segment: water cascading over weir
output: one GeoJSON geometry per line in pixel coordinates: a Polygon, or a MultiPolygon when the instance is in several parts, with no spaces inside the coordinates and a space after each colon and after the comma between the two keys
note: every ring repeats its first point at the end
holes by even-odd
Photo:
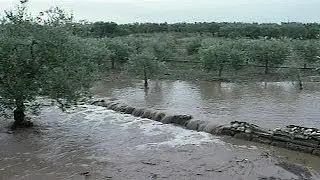
{"type": "Polygon", "coordinates": [[[106,99],[95,99],[88,102],[92,105],[101,106],[106,108],[112,110],[126,114],[130,114],[136,117],[145,118],[161,122],[165,124],[172,124],[179,125],[191,130],[206,132],[215,135],[224,135],[231,136],[236,138],[270,145],[311,154],[318,156],[320,156],[320,130],[315,128],[310,128],[292,125],[281,128],[277,128],[272,130],[266,129],[250,123],[234,121],[229,124],[221,125],[212,124],[206,121],[194,119],[191,115],[167,115],[164,113],[142,108],[136,108],[106,99]]]}

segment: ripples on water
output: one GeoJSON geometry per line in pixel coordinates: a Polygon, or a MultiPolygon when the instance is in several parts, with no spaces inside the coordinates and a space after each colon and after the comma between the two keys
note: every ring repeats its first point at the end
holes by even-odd
{"type": "Polygon", "coordinates": [[[146,107],[171,113],[180,114],[191,114],[197,118],[214,122],[220,124],[224,124],[234,120],[251,122],[269,128],[279,127],[291,124],[314,127],[320,128],[320,110],[320,83],[305,83],[305,89],[302,91],[298,90],[297,85],[292,82],[233,83],[205,82],[165,81],[150,82],[150,87],[147,91],[143,89],[143,84],[140,82],[129,82],[126,84],[122,84],[102,82],[98,83],[92,90],[95,94],[101,97],[114,97],[127,104],[139,107],[146,107]]]}
{"type": "MultiPolygon", "coordinates": [[[[273,159],[261,159],[259,153],[265,150],[274,151],[291,161],[309,166],[319,171],[319,158],[304,154],[240,141],[227,141],[237,145],[231,145],[217,137],[204,133],[186,130],[176,126],[166,125],[153,121],[116,113],[101,107],[89,106],[81,106],[65,113],[54,107],[45,107],[40,116],[33,118],[38,127],[10,134],[4,133],[9,122],[3,121],[0,126],[0,179],[44,179],[84,179],[79,173],[88,171],[92,173],[91,179],[106,179],[111,172],[116,177],[122,175],[119,179],[146,178],[145,174],[141,174],[142,169],[151,164],[162,164],[161,169],[152,169],[164,176],[180,178],[196,175],[195,171],[202,168],[204,174],[220,176],[215,171],[206,171],[213,167],[228,165],[228,162],[237,163],[239,159],[249,159],[256,165],[253,169],[250,164],[239,164],[225,174],[220,177],[234,177],[236,172],[243,172],[245,177],[258,177],[262,174],[267,175],[277,175],[277,172],[281,172],[283,176],[292,177],[275,165],[273,159]],[[176,172],[171,171],[172,168],[180,170],[176,172]],[[141,163],[141,159],[147,161],[141,163]],[[189,173],[184,172],[187,168],[189,173]]],[[[298,91],[291,82],[277,83],[252,83],[246,84],[198,82],[194,83],[179,81],[163,81],[159,82],[152,82],[148,91],[144,91],[142,83],[138,82],[124,85],[99,84],[93,91],[98,95],[105,97],[117,97],[121,101],[135,106],[152,108],[170,113],[191,114],[198,118],[219,123],[226,123],[232,120],[244,120],[268,127],[272,127],[293,124],[319,127],[319,108],[320,101],[319,84],[306,84],[306,88],[302,92],[298,91]]],[[[146,174],[151,169],[146,169],[146,174]]]]}
{"type": "Polygon", "coordinates": [[[166,125],[150,120],[117,113],[102,107],[92,106],[81,106],[65,113],[54,107],[48,107],[44,109],[39,117],[34,117],[37,128],[18,131],[13,134],[6,134],[6,126],[1,126],[0,133],[0,140],[1,144],[0,155],[0,179],[16,179],[41,178],[41,176],[48,176],[56,179],[70,177],[78,178],[79,172],[88,170],[91,167],[104,167],[108,161],[119,161],[123,159],[138,158],[137,152],[141,152],[140,159],[143,155],[143,151],[147,150],[158,149],[164,147],[173,147],[182,146],[190,144],[197,146],[208,142],[224,144],[221,140],[209,134],[186,130],[176,126],[166,125]]]}
{"type": "MultiPolygon", "coordinates": [[[[5,133],[5,127],[0,127],[0,179],[9,180],[20,179],[24,180],[61,179],[73,179],[77,180],[88,179],[107,179],[111,176],[115,179],[148,179],[153,174],[166,179],[197,179],[200,175],[205,179],[216,177],[220,179],[228,179],[232,177],[255,178],[262,176],[278,176],[280,171],[283,177],[294,177],[290,173],[275,165],[276,161],[274,157],[261,158],[260,153],[264,152],[265,148],[250,144],[246,145],[242,142],[236,142],[235,146],[225,142],[218,137],[205,133],[187,130],[180,127],[161,123],[150,120],[117,113],[101,107],[91,106],[81,106],[67,112],[62,112],[54,107],[45,107],[40,116],[33,118],[38,127],[31,129],[18,131],[12,134],[5,133]],[[80,174],[84,172],[90,172],[89,178],[80,174]],[[218,175],[215,169],[219,169],[218,175]]],[[[299,153],[289,152],[295,154],[290,157],[303,157],[303,161],[317,168],[313,163],[318,161],[311,156],[299,153]]]]}

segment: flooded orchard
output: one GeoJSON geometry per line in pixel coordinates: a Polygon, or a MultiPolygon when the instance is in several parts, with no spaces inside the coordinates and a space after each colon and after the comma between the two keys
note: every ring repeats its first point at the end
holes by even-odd
{"type": "Polygon", "coordinates": [[[302,92],[299,90],[297,85],[293,82],[268,82],[246,83],[200,82],[172,81],[157,81],[151,83],[149,90],[144,90],[142,82],[130,82],[121,84],[104,82],[99,83],[93,90],[97,95],[104,97],[113,97],[126,104],[138,107],[145,107],[174,114],[191,114],[197,119],[211,121],[218,124],[225,124],[235,120],[249,122],[267,128],[273,128],[280,127],[292,124],[310,127],[320,128],[320,83],[311,82],[304,84],[305,88],[302,92]]]}
{"type": "MultiPolygon", "coordinates": [[[[57,108],[48,106],[43,108],[40,115],[33,118],[37,126],[32,129],[10,132],[7,128],[9,121],[2,121],[0,132],[0,179],[7,180],[21,179],[25,180],[56,179],[181,179],[287,179],[319,179],[320,166],[318,157],[306,154],[246,141],[238,140],[226,137],[218,137],[206,133],[187,130],[181,127],[162,123],[115,112],[102,107],[87,105],[82,105],[70,109],[66,112],[62,112],[57,108]]],[[[142,82],[134,82],[112,86],[107,83],[100,83],[92,90],[97,96],[114,98],[131,105],[142,107],[146,107],[171,113],[191,114],[196,118],[215,122],[222,124],[234,120],[244,120],[268,127],[281,126],[289,124],[293,124],[318,127],[319,103],[320,94],[318,84],[306,84],[306,90],[299,92],[292,83],[259,83],[243,84],[221,83],[195,83],[180,81],[163,81],[161,82],[152,82],[148,90],[144,91],[142,82]]]]}

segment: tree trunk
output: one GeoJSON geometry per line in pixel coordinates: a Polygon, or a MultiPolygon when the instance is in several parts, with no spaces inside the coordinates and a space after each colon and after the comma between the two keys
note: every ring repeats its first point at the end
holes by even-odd
{"type": "Polygon", "coordinates": [[[266,60],[265,65],[265,74],[268,74],[269,72],[269,66],[268,68],[269,64],[269,60],[266,60]]]}
{"type": "Polygon", "coordinates": [[[15,119],[14,125],[16,126],[20,126],[24,123],[25,119],[25,112],[24,114],[25,110],[24,101],[22,98],[19,98],[15,99],[16,110],[15,108],[14,112],[14,121],[15,119]]]}
{"type": "Polygon", "coordinates": [[[146,89],[148,87],[148,83],[147,72],[146,68],[144,68],[144,85],[146,89]]]}
{"type": "Polygon", "coordinates": [[[111,69],[115,69],[115,60],[113,58],[111,61],[111,69]]]}
{"type": "Polygon", "coordinates": [[[298,72],[297,76],[299,85],[299,89],[302,90],[303,90],[303,85],[301,79],[300,73],[298,72]]]}
{"type": "Polygon", "coordinates": [[[222,75],[223,66],[220,66],[219,70],[219,74],[218,74],[220,78],[222,75]]]}

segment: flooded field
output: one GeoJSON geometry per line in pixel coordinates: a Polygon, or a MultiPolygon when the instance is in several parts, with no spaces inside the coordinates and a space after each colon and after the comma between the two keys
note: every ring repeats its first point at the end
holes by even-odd
{"type": "MultiPolygon", "coordinates": [[[[40,116],[33,117],[36,127],[32,129],[10,132],[7,128],[9,120],[2,120],[0,124],[0,180],[15,180],[86,179],[94,180],[115,179],[136,179],[140,180],[149,179],[216,179],[223,180],[246,179],[269,180],[273,179],[286,180],[320,179],[320,158],[315,156],[260,144],[224,137],[218,137],[205,133],[187,130],[177,126],[165,124],[150,120],[118,113],[101,107],[85,105],[71,108],[66,112],[61,112],[57,107],[43,107],[40,116]]],[[[149,89],[145,92],[141,82],[113,85],[106,83],[100,83],[92,90],[97,96],[118,98],[118,100],[134,106],[146,107],[171,113],[184,114],[190,114],[197,118],[222,124],[233,120],[248,121],[267,127],[283,126],[289,124],[294,124],[319,127],[319,109],[320,99],[319,84],[306,84],[306,89],[300,93],[291,82],[281,83],[262,83],[242,84],[220,83],[194,83],[179,81],[163,81],[161,82],[152,82],[149,89]]]]}
{"type": "Polygon", "coordinates": [[[300,91],[293,82],[231,83],[207,82],[166,81],[160,81],[156,82],[152,82],[149,89],[145,91],[141,82],[130,82],[121,84],[104,82],[99,83],[93,90],[94,93],[102,97],[112,97],[116,98],[120,101],[129,105],[140,107],[145,107],[170,113],[181,114],[190,114],[198,119],[210,121],[220,124],[228,123],[235,120],[240,121],[245,121],[259,125],[268,128],[272,128],[284,126],[292,124],[320,128],[320,83],[306,83],[304,91],[300,91]]]}
{"type": "Polygon", "coordinates": [[[0,153],[0,179],[7,180],[21,179],[25,180],[76,179],[188,179],[280,179],[315,179],[320,178],[318,172],[320,171],[319,158],[309,155],[257,144],[244,142],[238,140],[224,139],[204,133],[186,130],[180,127],[162,124],[151,120],[138,118],[127,115],[119,114],[101,107],[89,106],[80,106],[67,113],[63,113],[59,109],[51,107],[45,108],[35,122],[39,126],[27,131],[8,132],[4,123],[1,128],[0,137],[1,148],[0,153]]]}

